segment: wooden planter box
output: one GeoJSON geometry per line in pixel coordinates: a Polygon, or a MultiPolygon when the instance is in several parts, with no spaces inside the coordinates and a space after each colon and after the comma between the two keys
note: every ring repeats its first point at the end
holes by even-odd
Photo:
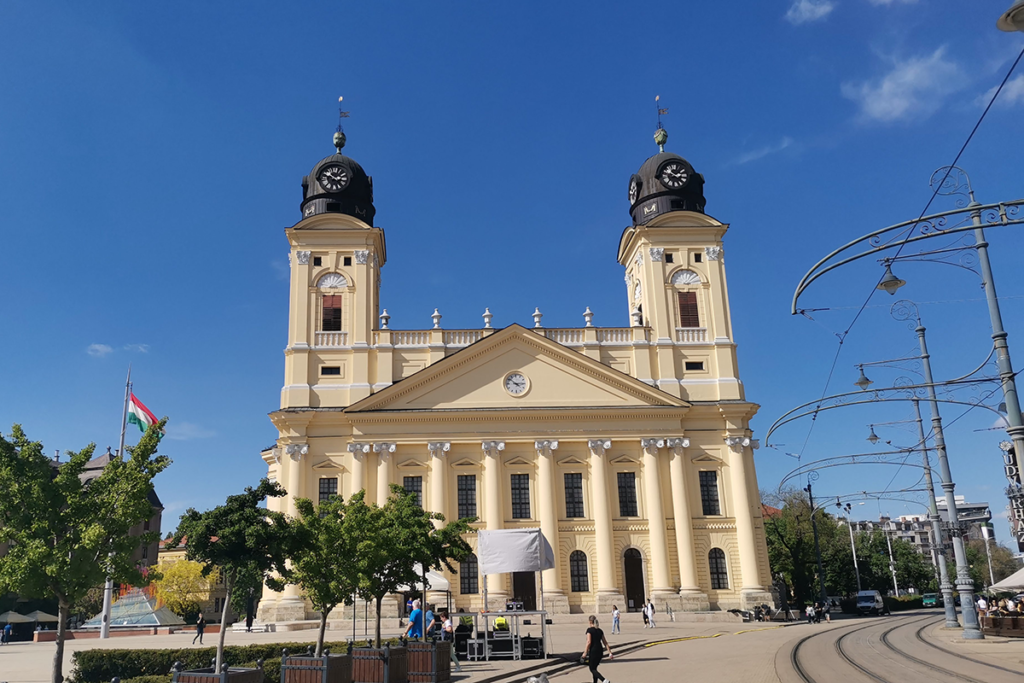
{"type": "Polygon", "coordinates": [[[982,616],[980,620],[982,629],[985,633],[1007,637],[1024,638],[1024,617],[1008,616],[982,616]]]}
{"type": "Polygon", "coordinates": [[[357,648],[352,650],[352,683],[408,683],[408,653],[406,647],[394,647],[386,646],[382,648],[357,648]]]}
{"type": "Polygon", "coordinates": [[[408,683],[449,683],[451,676],[451,650],[453,643],[445,641],[425,642],[418,642],[412,641],[407,643],[408,655],[408,683]]]}
{"type": "Polygon", "coordinates": [[[194,670],[175,671],[172,678],[172,683],[264,683],[264,672],[262,668],[229,668],[217,674],[212,667],[194,670]]]}
{"type": "Polygon", "coordinates": [[[348,655],[332,655],[326,654],[319,658],[306,655],[289,655],[285,654],[282,658],[281,674],[281,683],[352,683],[352,658],[348,655]]]}

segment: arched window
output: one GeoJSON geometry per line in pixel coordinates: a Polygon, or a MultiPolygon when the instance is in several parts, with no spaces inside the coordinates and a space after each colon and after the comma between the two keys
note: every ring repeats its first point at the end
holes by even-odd
{"type": "MultiPolygon", "coordinates": [[[[689,290],[677,292],[679,311],[679,328],[697,328],[701,327],[700,323],[699,308],[696,291],[689,290]]],[[[701,278],[695,271],[683,269],[672,274],[671,284],[677,287],[699,285],[701,284],[701,278]]]]}
{"type": "Polygon", "coordinates": [[[570,554],[569,561],[571,588],[571,592],[589,592],[589,584],[586,554],[579,550],[575,550],[570,554]]]}
{"type": "Polygon", "coordinates": [[[719,590],[729,589],[729,583],[725,552],[719,548],[712,548],[709,553],[708,557],[711,582],[712,589],[719,590]]]}
{"type": "Polygon", "coordinates": [[[478,564],[476,554],[470,554],[460,565],[459,573],[460,575],[460,592],[463,594],[476,594],[479,592],[478,581],[478,564]]]}
{"type": "Polygon", "coordinates": [[[342,327],[342,295],[322,295],[322,320],[321,331],[341,331],[342,327]]]}

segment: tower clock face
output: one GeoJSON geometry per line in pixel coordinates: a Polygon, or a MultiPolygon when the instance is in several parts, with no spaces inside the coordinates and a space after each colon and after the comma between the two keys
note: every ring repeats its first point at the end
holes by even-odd
{"type": "Polygon", "coordinates": [[[635,176],[630,181],[628,195],[631,205],[637,201],[641,187],[639,179],[635,176]]]}
{"type": "Polygon", "coordinates": [[[331,165],[322,169],[318,176],[319,183],[329,192],[338,192],[347,186],[349,182],[349,177],[348,173],[343,167],[336,165],[331,165]]]}
{"type": "Polygon", "coordinates": [[[662,184],[670,189],[678,189],[685,185],[689,178],[687,168],[680,162],[670,162],[663,166],[658,177],[662,184]]]}
{"type": "Polygon", "coordinates": [[[525,393],[528,387],[528,383],[526,378],[521,372],[511,372],[505,378],[503,384],[506,391],[513,396],[519,396],[525,393]]]}

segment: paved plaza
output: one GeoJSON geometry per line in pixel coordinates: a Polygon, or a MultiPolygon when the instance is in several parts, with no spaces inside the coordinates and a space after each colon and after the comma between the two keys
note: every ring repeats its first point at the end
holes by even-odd
{"type": "MultiPolygon", "coordinates": [[[[615,683],[675,681],[714,681],[718,683],[829,683],[833,681],[873,681],[887,683],[943,683],[947,681],[990,683],[1019,682],[1024,671],[1024,641],[992,637],[982,641],[962,641],[958,631],[942,630],[942,615],[936,611],[919,611],[889,617],[839,618],[830,624],[663,623],[653,630],[628,622],[622,634],[608,635],[616,659],[601,664],[601,673],[615,683]]],[[[463,672],[452,674],[454,683],[496,683],[500,681],[523,681],[543,671],[556,683],[591,683],[589,671],[574,662],[584,644],[584,623],[554,624],[548,633],[557,656],[547,660],[463,662],[463,672]]],[[[0,681],[7,683],[48,683],[54,644],[17,643],[0,648],[0,681]]],[[[106,641],[68,641],[65,673],[71,673],[71,653],[80,649],[178,647],[191,645],[191,634],[113,639],[106,641]]],[[[288,633],[264,634],[228,633],[228,644],[313,640],[313,630],[288,633]]],[[[351,637],[351,631],[329,630],[327,639],[337,641],[351,637]]],[[[215,635],[205,639],[207,646],[216,642],[215,635]]]]}

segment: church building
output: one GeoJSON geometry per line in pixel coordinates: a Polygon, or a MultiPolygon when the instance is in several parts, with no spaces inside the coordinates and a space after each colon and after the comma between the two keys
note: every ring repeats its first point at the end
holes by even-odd
{"type": "MultiPolygon", "coordinates": [[[[290,247],[289,327],[280,408],[269,415],[280,434],[275,445],[262,453],[270,478],[283,484],[289,495],[270,504],[294,515],[296,496],[315,500],[365,490],[368,502],[383,501],[392,483],[414,492],[424,507],[450,519],[476,517],[476,529],[539,528],[554,550],[557,564],[537,581],[533,573],[482,576],[473,555],[449,579],[453,608],[482,609],[485,581],[491,610],[513,597],[552,613],[636,611],[649,596],[660,612],[721,610],[771,602],[771,581],[749,423],[759,406],[746,400],[739,375],[726,280],[725,225],[705,213],[704,179],[683,157],[663,150],[668,135],[661,128],[654,137],[662,150],[645,161],[627,183],[630,221],[614,247],[625,278],[626,327],[595,327],[588,307],[579,328],[544,328],[539,310],[533,326],[493,327],[489,310],[478,329],[446,329],[436,311],[432,329],[392,329],[380,298],[380,274],[388,259],[384,230],[374,225],[373,180],[355,160],[342,154],[344,133],[335,134],[336,153],[318,161],[302,182],[301,220],[284,231],[290,247]]],[[[279,593],[267,591],[259,607],[261,622],[316,618],[296,586],[279,593]]],[[[400,595],[385,603],[383,614],[398,614],[400,595]]]]}

